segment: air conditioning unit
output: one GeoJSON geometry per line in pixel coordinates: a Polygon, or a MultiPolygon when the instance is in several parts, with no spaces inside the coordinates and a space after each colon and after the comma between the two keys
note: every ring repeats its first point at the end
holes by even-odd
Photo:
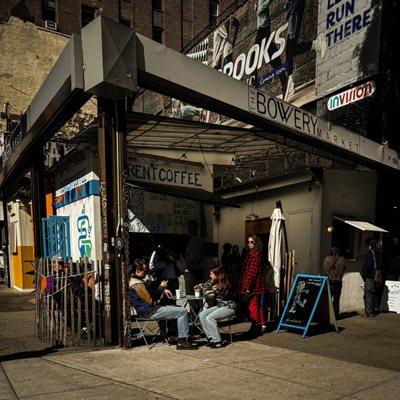
{"type": "Polygon", "coordinates": [[[46,29],[55,30],[56,32],[57,28],[57,23],[53,21],[47,20],[44,21],[45,27],[46,29]]]}

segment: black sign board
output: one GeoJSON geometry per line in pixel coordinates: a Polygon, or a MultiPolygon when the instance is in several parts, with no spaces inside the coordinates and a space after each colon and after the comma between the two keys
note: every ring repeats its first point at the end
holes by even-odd
{"type": "Polygon", "coordinates": [[[334,325],[338,331],[336,324],[327,276],[298,274],[295,279],[278,326],[277,333],[282,328],[288,328],[297,329],[303,331],[303,338],[307,333],[311,322],[322,322],[334,325]]]}

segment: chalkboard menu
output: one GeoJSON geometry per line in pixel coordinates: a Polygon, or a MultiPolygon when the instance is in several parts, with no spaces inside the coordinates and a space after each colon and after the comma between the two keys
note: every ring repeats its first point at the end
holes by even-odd
{"type": "Polygon", "coordinates": [[[303,331],[303,337],[306,336],[309,327],[311,323],[317,316],[326,321],[331,321],[337,329],[333,314],[333,308],[329,288],[327,276],[298,274],[296,277],[287,300],[277,331],[283,328],[291,328],[298,329],[303,331]]]}
{"type": "Polygon", "coordinates": [[[200,221],[201,211],[200,201],[191,200],[183,198],[148,192],[141,189],[133,188],[129,188],[128,204],[129,228],[129,232],[142,233],[158,233],[181,234],[187,234],[187,224],[189,220],[195,220],[200,221]]]}

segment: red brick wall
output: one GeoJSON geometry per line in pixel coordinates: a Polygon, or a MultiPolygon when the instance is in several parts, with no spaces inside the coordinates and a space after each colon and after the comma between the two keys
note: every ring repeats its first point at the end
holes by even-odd
{"type": "Polygon", "coordinates": [[[167,46],[177,50],[181,50],[181,0],[164,0],[165,4],[165,28],[164,35],[165,43],[167,46]]]}
{"type": "Polygon", "coordinates": [[[133,29],[137,32],[142,34],[150,38],[152,37],[152,6],[151,1],[147,0],[132,0],[133,2],[132,7],[134,11],[133,20],[133,29]]]}
{"type": "Polygon", "coordinates": [[[58,28],[60,32],[64,33],[69,35],[75,32],[79,32],[81,28],[81,0],[60,0],[56,2],[58,7],[57,14],[58,28]]]}
{"type": "Polygon", "coordinates": [[[200,32],[207,26],[209,25],[209,1],[201,0],[203,1],[199,1],[195,0],[197,1],[193,1],[193,37],[197,35],[200,32]]]}

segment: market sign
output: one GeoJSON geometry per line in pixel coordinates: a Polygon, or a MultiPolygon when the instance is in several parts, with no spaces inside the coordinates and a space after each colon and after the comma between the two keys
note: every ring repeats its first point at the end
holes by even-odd
{"type": "Polygon", "coordinates": [[[375,91],[375,86],[374,82],[370,81],[368,82],[350,89],[330,97],[327,103],[327,108],[331,111],[366,98],[372,95],[375,91]]]}
{"type": "Polygon", "coordinates": [[[247,106],[249,111],[262,117],[266,120],[274,123],[281,127],[288,128],[294,130],[304,137],[313,138],[334,146],[341,149],[396,169],[400,170],[399,154],[392,149],[384,147],[369,139],[341,127],[332,125],[327,121],[321,119],[303,109],[295,107],[290,104],[268,95],[264,92],[248,86],[248,102],[247,106]]]}

